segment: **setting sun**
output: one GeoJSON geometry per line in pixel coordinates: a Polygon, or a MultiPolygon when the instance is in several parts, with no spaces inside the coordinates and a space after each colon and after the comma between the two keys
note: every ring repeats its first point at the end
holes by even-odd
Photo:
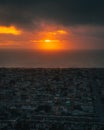
{"type": "Polygon", "coordinates": [[[47,39],[42,41],[38,44],[38,49],[40,50],[47,51],[51,51],[58,50],[62,49],[62,48],[61,44],[59,40],[51,40],[47,39]]]}
{"type": "Polygon", "coordinates": [[[48,43],[52,41],[50,40],[45,40],[45,42],[49,42],[48,43]]]}
{"type": "Polygon", "coordinates": [[[68,29],[63,29],[62,27],[58,28],[55,26],[48,26],[48,28],[46,24],[46,29],[45,27],[42,31],[41,29],[37,34],[37,37],[32,40],[31,40],[33,44],[34,42],[33,46],[35,47],[35,49],[43,51],[57,51],[64,50],[68,47],[67,46],[66,40],[69,33],[67,30],[68,29]]]}

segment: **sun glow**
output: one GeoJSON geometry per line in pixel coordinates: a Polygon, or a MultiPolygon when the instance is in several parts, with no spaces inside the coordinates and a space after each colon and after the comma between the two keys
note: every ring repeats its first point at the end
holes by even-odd
{"type": "Polygon", "coordinates": [[[39,50],[48,51],[61,50],[62,48],[61,44],[59,40],[53,40],[48,39],[41,41],[38,43],[38,47],[37,47],[39,50]]]}
{"type": "Polygon", "coordinates": [[[32,40],[33,43],[35,43],[35,47],[37,50],[48,51],[58,51],[66,49],[65,39],[66,39],[69,33],[67,30],[68,29],[59,28],[55,26],[48,26],[48,28],[46,24],[46,26],[43,30],[39,30],[37,37],[37,38],[36,40],[32,40]]]}
{"type": "Polygon", "coordinates": [[[45,42],[49,43],[50,42],[52,41],[50,40],[45,40],[45,42]]]}

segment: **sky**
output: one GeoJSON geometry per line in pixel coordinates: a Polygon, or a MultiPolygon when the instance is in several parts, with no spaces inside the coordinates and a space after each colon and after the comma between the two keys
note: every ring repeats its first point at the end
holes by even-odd
{"type": "Polygon", "coordinates": [[[0,0],[0,49],[22,49],[53,50],[58,50],[62,49],[66,50],[66,49],[70,50],[83,49],[81,50],[90,49],[104,49],[104,1],[102,0],[0,0]]]}

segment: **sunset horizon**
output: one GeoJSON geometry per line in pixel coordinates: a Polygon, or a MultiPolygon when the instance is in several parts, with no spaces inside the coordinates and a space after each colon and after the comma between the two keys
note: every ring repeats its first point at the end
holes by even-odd
{"type": "MultiPolygon", "coordinates": [[[[97,39],[93,37],[92,38],[88,36],[83,36],[84,32],[85,34],[91,31],[93,31],[94,27],[89,28],[89,27],[79,27],[73,28],[72,26],[70,30],[70,27],[64,27],[64,29],[60,29],[61,27],[61,26],[57,29],[59,25],[55,24],[55,25],[44,23],[44,26],[40,24],[38,25],[39,27],[39,29],[33,30],[33,29],[30,31],[18,28],[13,25],[11,26],[0,26],[0,36],[1,34],[0,41],[0,46],[1,50],[3,48],[7,49],[9,48],[13,49],[14,48],[26,49],[26,48],[38,50],[48,50],[46,49],[53,50],[66,50],[81,50],[92,49],[93,50],[98,49],[100,50],[104,49],[104,47],[103,43],[99,43],[101,42],[101,39],[97,39]],[[46,44],[47,42],[47,46],[46,44]]],[[[100,27],[96,27],[99,29],[100,29],[100,27]]],[[[95,32],[90,32],[93,33],[95,32]]]]}
{"type": "Polygon", "coordinates": [[[0,130],[104,130],[104,0],[0,0],[0,130]]]}

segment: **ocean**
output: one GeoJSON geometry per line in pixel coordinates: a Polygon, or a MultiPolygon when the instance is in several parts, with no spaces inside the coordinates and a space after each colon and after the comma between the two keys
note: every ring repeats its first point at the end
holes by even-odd
{"type": "Polygon", "coordinates": [[[9,50],[3,49],[1,49],[0,52],[0,67],[11,67],[18,68],[16,67],[26,68],[103,68],[104,66],[104,50],[79,50],[75,51],[69,50],[69,51],[51,52],[41,52],[33,50],[13,50],[7,49],[9,50]]]}

